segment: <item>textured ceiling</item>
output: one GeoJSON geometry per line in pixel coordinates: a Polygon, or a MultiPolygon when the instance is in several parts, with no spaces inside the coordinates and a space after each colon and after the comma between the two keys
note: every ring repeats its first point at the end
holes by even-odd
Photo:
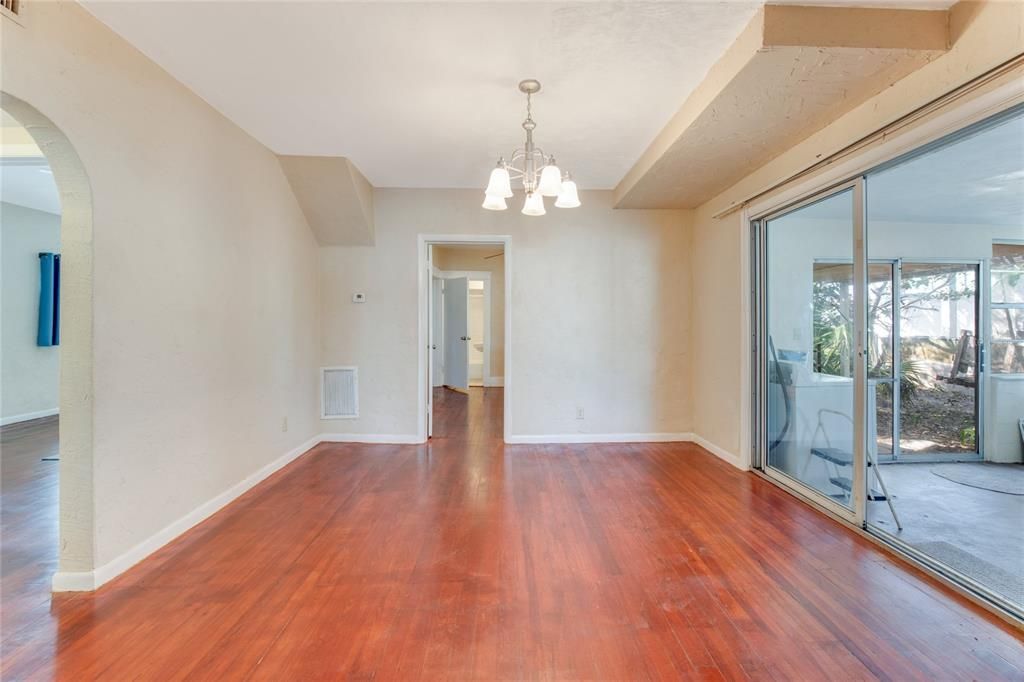
{"type": "Polygon", "coordinates": [[[108,2],[89,0],[84,7],[277,154],[346,156],[378,187],[483,187],[496,157],[521,145],[524,99],[515,86],[522,77],[538,78],[545,88],[535,99],[536,141],[586,188],[613,188],[757,10],[761,2],[393,3],[294,2],[108,2]]]}

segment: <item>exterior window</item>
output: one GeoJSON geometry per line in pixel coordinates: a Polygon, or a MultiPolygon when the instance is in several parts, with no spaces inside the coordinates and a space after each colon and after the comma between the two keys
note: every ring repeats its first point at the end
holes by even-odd
{"type": "Polygon", "coordinates": [[[992,328],[990,348],[991,368],[993,373],[1024,373],[1024,243],[994,243],[991,264],[991,320],[992,328]]]}

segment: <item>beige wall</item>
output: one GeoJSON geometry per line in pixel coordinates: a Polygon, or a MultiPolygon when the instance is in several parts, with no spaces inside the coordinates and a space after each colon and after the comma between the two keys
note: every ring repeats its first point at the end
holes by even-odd
{"type": "MultiPolygon", "coordinates": [[[[62,460],[61,486],[94,486],[94,523],[74,526],[74,533],[93,533],[94,555],[87,566],[62,554],[61,570],[85,571],[143,553],[137,546],[304,442],[318,432],[316,395],[317,315],[316,245],[275,156],[74,3],[28,2],[24,27],[2,20],[2,91],[26,101],[54,121],[75,146],[91,182],[94,231],[93,243],[93,463],[91,469],[67,471],[62,460]]],[[[62,524],[74,525],[74,515],[86,519],[90,510],[62,510],[62,524]]],[[[62,527],[62,548],[68,542],[67,527],[62,527]]]]}
{"type": "Polygon", "coordinates": [[[1024,29],[1024,15],[1018,2],[960,3],[952,10],[951,33],[956,40],[950,51],[858,107],[767,164],[694,211],[694,287],[693,364],[691,373],[695,398],[694,424],[696,433],[745,462],[743,434],[749,432],[749,412],[741,408],[747,392],[746,378],[740,366],[748,348],[745,338],[749,316],[746,278],[747,228],[738,209],[716,218],[723,210],[788,177],[878,129],[1020,54],[1024,29]]]}
{"type": "Polygon", "coordinates": [[[742,359],[744,351],[742,321],[745,290],[743,286],[741,256],[744,245],[740,230],[734,225],[722,225],[720,221],[709,220],[698,213],[695,217],[692,236],[693,288],[692,322],[691,326],[692,366],[690,374],[694,399],[694,432],[703,439],[734,456],[739,453],[740,431],[745,426],[741,398],[742,359]]]}
{"type": "Polygon", "coordinates": [[[505,345],[504,341],[505,315],[505,282],[504,257],[486,258],[501,251],[500,247],[469,248],[435,247],[433,257],[435,266],[440,270],[453,271],[483,271],[491,273],[491,313],[489,334],[491,339],[490,358],[490,369],[485,371],[485,377],[499,378],[504,376],[504,361],[505,345]]]}
{"type": "Polygon", "coordinates": [[[544,218],[529,218],[514,210],[491,212],[480,209],[481,193],[470,190],[376,190],[376,247],[333,247],[321,249],[322,364],[360,366],[360,419],[323,422],[322,432],[412,436],[417,434],[417,234],[491,234],[512,236],[507,262],[512,281],[511,344],[510,432],[518,436],[590,434],[640,434],[688,432],[691,424],[688,373],[690,259],[686,211],[612,210],[610,192],[584,192],[582,208],[567,210],[551,208],[544,218]],[[366,304],[351,304],[351,293],[365,291],[366,304]],[[576,420],[576,407],[584,407],[585,419],[576,420]]]}
{"type": "Polygon", "coordinates": [[[0,289],[2,296],[2,312],[0,316],[0,366],[0,416],[4,421],[41,416],[41,412],[55,411],[58,407],[59,347],[41,347],[36,345],[39,292],[39,252],[60,252],[60,216],[3,202],[0,206],[0,231],[2,262],[0,289]]]}

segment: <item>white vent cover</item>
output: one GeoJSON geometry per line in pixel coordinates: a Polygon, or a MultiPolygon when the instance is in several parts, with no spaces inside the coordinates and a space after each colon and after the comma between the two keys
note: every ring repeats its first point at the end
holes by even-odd
{"type": "Polygon", "coordinates": [[[341,419],[358,417],[358,367],[326,367],[321,369],[321,419],[341,419]]]}

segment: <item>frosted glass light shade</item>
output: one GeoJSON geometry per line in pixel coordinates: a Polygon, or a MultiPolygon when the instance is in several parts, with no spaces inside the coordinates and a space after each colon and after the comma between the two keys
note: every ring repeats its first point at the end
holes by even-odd
{"type": "Polygon", "coordinates": [[[561,186],[561,171],[555,164],[549,164],[542,169],[541,175],[537,190],[542,196],[558,196],[561,186]]]}
{"type": "Polygon", "coordinates": [[[567,180],[561,183],[561,190],[554,205],[560,208],[572,208],[579,207],[581,203],[578,197],[577,186],[573,180],[567,180]]]}
{"type": "Polygon", "coordinates": [[[542,195],[538,192],[534,192],[527,195],[522,211],[523,214],[529,216],[541,216],[546,214],[542,195]]]}
{"type": "Polygon", "coordinates": [[[485,199],[482,205],[482,208],[495,211],[507,209],[507,204],[505,198],[501,196],[497,196],[490,194],[486,194],[485,199]]]}
{"type": "Polygon", "coordinates": [[[501,198],[510,198],[514,195],[511,189],[510,177],[506,168],[498,167],[492,170],[486,192],[487,195],[501,198]]]}

